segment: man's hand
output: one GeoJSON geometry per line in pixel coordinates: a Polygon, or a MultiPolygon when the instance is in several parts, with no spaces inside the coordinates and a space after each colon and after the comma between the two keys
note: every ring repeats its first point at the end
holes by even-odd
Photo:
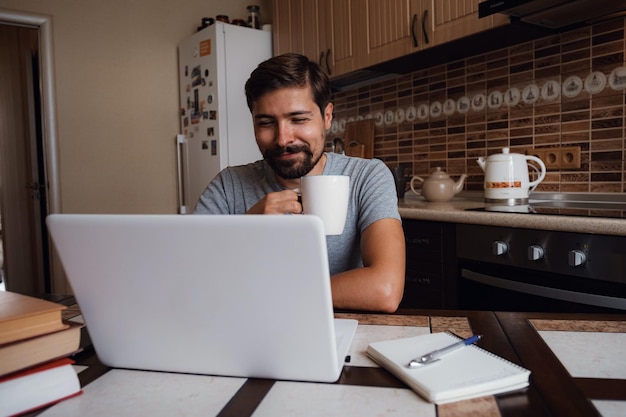
{"type": "Polygon", "coordinates": [[[298,200],[298,195],[295,191],[289,190],[284,190],[284,191],[269,193],[252,207],[246,214],[301,214],[303,210],[301,203],[298,200]]]}

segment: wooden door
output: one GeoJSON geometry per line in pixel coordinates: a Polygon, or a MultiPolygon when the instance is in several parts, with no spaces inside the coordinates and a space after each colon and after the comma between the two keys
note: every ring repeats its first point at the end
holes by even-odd
{"type": "Polygon", "coordinates": [[[41,175],[43,171],[43,158],[40,105],[37,99],[39,95],[38,53],[39,29],[0,24],[0,119],[4,121],[0,126],[0,188],[1,192],[0,219],[2,223],[2,236],[6,290],[23,293],[42,293],[50,291],[50,280],[48,266],[47,238],[43,221],[47,213],[46,204],[46,180],[41,175]]]}

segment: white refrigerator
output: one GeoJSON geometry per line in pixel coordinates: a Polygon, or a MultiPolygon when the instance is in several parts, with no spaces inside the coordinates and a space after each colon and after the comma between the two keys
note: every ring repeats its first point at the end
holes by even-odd
{"type": "Polygon", "coordinates": [[[192,35],[178,46],[179,65],[181,133],[177,135],[179,210],[181,214],[192,213],[199,197],[210,181],[218,172],[228,166],[245,164],[262,158],[255,142],[251,116],[245,100],[244,85],[251,72],[261,62],[272,56],[271,32],[218,22],[192,35]]]}

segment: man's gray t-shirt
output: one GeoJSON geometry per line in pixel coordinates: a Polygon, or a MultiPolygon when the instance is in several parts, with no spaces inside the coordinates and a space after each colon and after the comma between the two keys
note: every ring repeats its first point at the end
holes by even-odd
{"type": "MultiPolygon", "coordinates": [[[[375,159],[365,159],[349,157],[334,153],[326,153],[327,159],[323,175],[348,175],[350,179],[350,194],[347,218],[343,233],[339,235],[327,236],[327,245],[331,275],[363,266],[360,248],[360,237],[362,232],[375,221],[386,218],[400,219],[397,203],[395,184],[391,172],[382,161],[375,159]]],[[[244,214],[268,193],[280,191],[285,189],[277,180],[273,171],[263,159],[250,164],[225,168],[213,179],[201,196],[195,210],[195,214],[244,214]]]]}

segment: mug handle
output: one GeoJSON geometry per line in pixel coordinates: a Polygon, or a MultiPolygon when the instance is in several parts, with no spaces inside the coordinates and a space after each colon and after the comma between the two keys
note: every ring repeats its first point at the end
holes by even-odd
{"type": "Polygon", "coordinates": [[[525,157],[527,162],[531,160],[535,162],[540,166],[541,170],[539,171],[534,165],[528,164],[530,166],[538,172],[538,177],[535,181],[529,182],[529,191],[534,191],[541,181],[545,178],[546,172],[546,167],[544,163],[540,158],[530,155],[525,157]]]}
{"type": "Polygon", "coordinates": [[[414,187],[414,180],[417,180],[421,182],[422,184],[424,181],[423,177],[415,176],[411,179],[410,183],[410,187],[411,191],[415,193],[417,195],[421,196],[421,190],[416,190],[414,187]]]}

